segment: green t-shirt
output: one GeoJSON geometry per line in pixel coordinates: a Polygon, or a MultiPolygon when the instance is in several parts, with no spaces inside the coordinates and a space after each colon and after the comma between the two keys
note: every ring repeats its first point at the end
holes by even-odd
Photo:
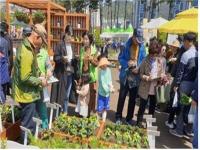
{"type": "MultiPolygon", "coordinates": [[[[89,72],[91,79],[90,83],[96,82],[98,77],[98,72],[97,67],[90,63],[89,66],[89,72]]],[[[80,76],[82,74],[83,62],[84,57],[85,53],[85,51],[83,47],[80,49],[80,76]]],[[[97,52],[96,47],[95,46],[91,46],[91,55],[95,55],[97,52]]]]}

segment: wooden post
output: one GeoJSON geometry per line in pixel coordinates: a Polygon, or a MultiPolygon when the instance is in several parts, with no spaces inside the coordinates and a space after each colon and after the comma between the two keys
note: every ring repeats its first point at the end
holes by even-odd
{"type": "Polygon", "coordinates": [[[10,32],[10,11],[9,4],[9,0],[6,0],[6,21],[9,27],[8,32],[9,34],[10,32]]]}
{"type": "Polygon", "coordinates": [[[33,25],[32,14],[32,9],[29,9],[30,13],[30,17],[29,15],[30,19],[29,25],[33,25]]]}
{"type": "Polygon", "coordinates": [[[64,14],[64,23],[63,28],[63,32],[65,32],[65,28],[67,24],[66,19],[66,11],[64,14]]]}
{"type": "Polygon", "coordinates": [[[51,35],[50,31],[51,32],[50,26],[51,22],[51,18],[50,14],[51,16],[50,11],[50,0],[48,0],[47,11],[47,29],[48,39],[47,37],[48,45],[48,51],[52,50],[51,49],[51,40],[50,42],[51,38],[50,40],[50,33],[51,35]]]}

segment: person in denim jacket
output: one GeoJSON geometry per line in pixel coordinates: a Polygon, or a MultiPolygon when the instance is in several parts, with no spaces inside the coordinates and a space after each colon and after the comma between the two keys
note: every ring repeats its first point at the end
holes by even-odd
{"type": "Polygon", "coordinates": [[[116,123],[121,123],[122,115],[123,108],[127,93],[129,92],[129,97],[128,112],[126,118],[126,119],[127,124],[131,124],[131,122],[133,117],[135,105],[135,101],[137,94],[137,90],[139,83],[139,75],[138,73],[139,67],[142,61],[146,56],[146,52],[145,47],[143,43],[143,33],[142,29],[138,28],[139,29],[134,29],[134,32],[132,37],[128,39],[126,43],[124,48],[119,55],[118,59],[121,66],[119,77],[120,81],[120,88],[118,102],[116,116],[116,123]]]}

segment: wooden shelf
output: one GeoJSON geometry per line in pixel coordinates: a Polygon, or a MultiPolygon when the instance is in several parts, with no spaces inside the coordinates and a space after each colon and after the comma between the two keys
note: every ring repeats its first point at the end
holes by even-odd
{"type": "Polygon", "coordinates": [[[73,28],[73,30],[83,31],[87,31],[87,29],[85,28],[73,28]]]}
{"type": "Polygon", "coordinates": [[[59,39],[51,39],[52,42],[59,42],[61,40],[59,39]]]}
{"type": "Polygon", "coordinates": [[[64,27],[51,26],[51,28],[56,29],[62,29],[63,31],[64,27]]]}

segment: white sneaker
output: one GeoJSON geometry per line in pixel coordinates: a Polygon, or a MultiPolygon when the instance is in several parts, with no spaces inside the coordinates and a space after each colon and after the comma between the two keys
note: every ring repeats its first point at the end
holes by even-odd
{"type": "Polygon", "coordinates": [[[170,122],[169,124],[167,120],[165,123],[165,125],[171,129],[175,128],[174,127],[174,124],[172,122],[170,125],[170,122]]]}

